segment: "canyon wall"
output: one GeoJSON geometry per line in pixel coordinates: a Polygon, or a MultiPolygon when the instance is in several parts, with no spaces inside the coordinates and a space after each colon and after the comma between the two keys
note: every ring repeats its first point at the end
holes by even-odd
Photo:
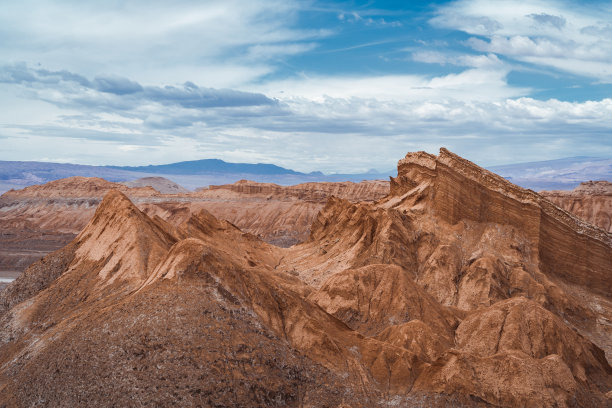
{"type": "Polygon", "coordinates": [[[530,190],[524,189],[442,148],[438,157],[422,152],[409,154],[398,163],[398,177],[392,181],[392,194],[399,195],[422,183],[429,184],[431,208],[435,215],[451,224],[466,220],[512,226],[524,232],[537,250],[533,252],[534,261],[539,261],[540,268],[569,282],[588,286],[597,293],[606,294],[612,292],[612,281],[609,276],[612,269],[611,236],[552,204],[549,200],[530,190]]]}
{"type": "Polygon", "coordinates": [[[543,191],[539,193],[557,206],[567,211],[572,213],[581,219],[601,228],[608,232],[612,232],[612,184],[608,181],[590,181],[582,183],[572,191],[543,191]]]}

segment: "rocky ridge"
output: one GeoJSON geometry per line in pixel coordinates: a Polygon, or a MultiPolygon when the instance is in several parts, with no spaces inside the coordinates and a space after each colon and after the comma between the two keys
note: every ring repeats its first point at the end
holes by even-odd
{"type": "Polygon", "coordinates": [[[193,193],[184,192],[168,180],[160,178],[142,179],[139,184],[146,185],[153,184],[159,189],[173,194],[164,194],[151,187],[134,187],[97,178],[73,177],[15,191],[9,191],[0,197],[0,274],[17,275],[29,265],[46,254],[62,247],[72,240],[88,222],[105,194],[113,189],[123,192],[138,206],[150,215],[157,215],[173,223],[177,224],[187,220],[191,214],[205,208],[219,218],[228,220],[246,231],[254,234],[275,245],[289,246],[307,239],[311,223],[327,198],[333,194],[355,201],[379,199],[388,193],[388,182],[338,183],[313,183],[284,187],[276,185],[242,181],[235,184],[216,186],[193,193]]]}
{"type": "Polygon", "coordinates": [[[356,203],[332,197],[315,219],[308,241],[290,248],[274,247],[203,210],[173,224],[139,209],[121,192],[108,192],[91,221],[69,246],[37,263],[0,294],[0,402],[9,405],[150,405],[353,406],[425,405],[430,406],[611,406],[612,299],[610,295],[612,244],[610,234],[582,222],[535,193],[521,189],[443,149],[438,157],[421,152],[409,154],[400,162],[388,196],[372,203],[356,203]]]}
{"type": "Polygon", "coordinates": [[[241,180],[236,183],[216,186],[212,185],[205,189],[199,189],[196,194],[206,197],[221,197],[225,194],[235,193],[243,197],[262,197],[286,200],[298,200],[323,203],[331,196],[343,198],[353,202],[364,201],[375,201],[387,195],[389,190],[389,182],[382,180],[365,180],[359,183],[347,182],[328,182],[306,183],[290,186],[282,186],[271,183],[261,183],[245,180],[241,180]]]}
{"type": "Polygon", "coordinates": [[[612,183],[605,181],[591,181],[582,183],[572,191],[543,191],[539,193],[559,207],[574,214],[580,218],[590,223],[603,229],[608,232],[612,232],[612,183]]]}
{"type": "Polygon", "coordinates": [[[121,183],[131,188],[138,187],[151,187],[157,191],[163,194],[189,194],[190,191],[176,183],[166,178],[162,177],[144,177],[138,179],[121,183]]]}

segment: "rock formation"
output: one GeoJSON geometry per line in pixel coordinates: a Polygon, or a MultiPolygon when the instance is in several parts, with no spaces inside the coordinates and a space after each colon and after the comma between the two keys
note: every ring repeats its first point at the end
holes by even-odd
{"type": "Polygon", "coordinates": [[[525,190],[441,148],[440,156],[413,152],[400,161],[389,195],[375,202],[359,203],[332,197],[315,219],[307,242],[288,248],[273,246],[202,209],[164,217],[140,211],[121,191],[109,191],[86,226],[69,245],[32,265],[0,295],[0,405],[129,406],[135,405],[232,406],[510,406],[571,407],[612,406],[612,356],[612,235],[581,221],[532,191],[525,190]]]}
{"type": "Polygon", "coordinates": [[[210,186],[206,189],[198,189],[199,196],[212,197],[221,197],[228,194],[236,193],[241,196],[274,198],[275,199],[300,200],[304,201],[325,203],[329,197],[333,196],[346,199],[353,202],[368,201],[375,201],[386,196],[389,190],[389,185],[387,181],[377,180],[365,180],[359,183],[347,182],[320,182],[304,183],[286,187],[271,183],[261,183],[245,180],[241,180],[233,184],[210,186]]]}
{"type": "Polygon", "coordinates": [[[10,191],[0,197],[0,276],[15,277],[32,263],[48,253],[61,248],[73,239],[87,223],[105,194],[112,189],[122,191],[140,208],[150,215],[157,215],[173,223],[178,224],[187,220],[191,214],[205,208],[219,218],[228,220],[243,230],[254,234],[270,243],[285,247],[307,240],[311,224],[328,197],[334,195],[354,201],[372,201],[384,197],[388,192],[388,182],[374,181],[365,181],[361,183],[310,183],[286,187],[270,184],[240,181],[235,184],[216,186],[190,193],[168,180],[158,177],[140,179],[136,182],[114,183],[98,178],[72,177],[41,185],[28,187],[22,190],[10,191]]]}
{"type": "Polygon", "coordinates": [[[145,177],[126,182],[121,183],[131,188],[138,187],[151,187],[157,191],[163,194],[189,194],[189,190],[170,180],[163,177],[145,177]]]}
{"type": "Polygon", "coordinates": [[[559,207],[594,225],[599,227],[608,232],[612,232],[612,183],[607,181],[591,181],[582,183],[572,191],[544,191],[539,193],[559,207]]]}

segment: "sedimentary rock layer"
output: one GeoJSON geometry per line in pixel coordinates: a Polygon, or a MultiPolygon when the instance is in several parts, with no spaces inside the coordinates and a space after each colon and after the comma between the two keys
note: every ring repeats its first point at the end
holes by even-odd
{"type": "Polygon", "coordinates": [[[228,220],[246,231],[256,235],[272,244],[285,247],[304,241],[308,236],[311,224],[328,197],[335,195],[354,201],[374,201],[385,196],[388,191],[388,183],[379,181],[365,181],[361,183],[309,183],[286,187],[270,184],[242,181],[229,185],[215,186],[192,193],[187,193],[162,180],[140,180],[139,185],[153,184],[164,187],[178,194],[163,194],[150,187],[131,187],[97,178],[73,177],[15,191],[9,191],[0,197],[0,274],[12,277],[21,272],[29,265],[46,254],[62,247],[72,240],[87,223],[105,194],[113,188],[126,194],[142,209],[150,215],[157,215],[175,224],[185,221],[193,213],[205,208],[219,218],[228,220]]]}
{"type": "Polygon", "coordinates": [[[540,194],[561,208],[592,224],[601,228],[608,232],[612,232],[612,183],[605,181],[591,181],[582,183],[572,191],[542,191],[540,194]]]}
{"type": "Polygon", "coordinates": [[[138,209],[121,191],[109,191],[86,226],[66,248],[46,256],[0,293],[0,405],[109,406],[145,405],[260,406],[499,406],[586,407],[611,405],[612,375],[612,298],[606,289],[612,280],[609,259],[612,249],[610,234],[580,221],[533,192],[519,188],[443,149],[438,157],[422,153],[410,154],[399,163],[398,176],[391,181],[391,194],[375,202],[359,203],[332,197],[316,217],[308,241],[287,249],[273,246],[204,210],[171,212],[165,217],[138,209]]]}

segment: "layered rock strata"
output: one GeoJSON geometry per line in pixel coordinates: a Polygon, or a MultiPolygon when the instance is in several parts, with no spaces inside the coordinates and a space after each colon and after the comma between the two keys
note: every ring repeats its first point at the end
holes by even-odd
{"type": "Polygon", "coordinates": [[[438,157],[422,153],[409,154],[399,163],[398,176],[391,181],[391,194],[377,202],[357,203],[332,197],[314,220],[308,241],[290,248],[275,247],[204,210],[177,216],[173,223],[141,211],[121,192],[109,191],[86,227],[70,245],[33,265],[0,295],[0,404],[15,406],[46,405],[359,406],[497,406],[586,407],[611,405],[612,369],[605,355],[612,356],[612,300],[610,293],[612,244],[610,234],[584,223],[533,192],[519,188],[443,149],[438,157]]]}
{"type": "Polygon", "coordinates": [[[612,232],[612,183],[607,181],[592,181],[582,183],[572,191],[543,191],[539,193],[559,207],[575,215],[581,219],[601,228],[608,232],[612,232]]]}

